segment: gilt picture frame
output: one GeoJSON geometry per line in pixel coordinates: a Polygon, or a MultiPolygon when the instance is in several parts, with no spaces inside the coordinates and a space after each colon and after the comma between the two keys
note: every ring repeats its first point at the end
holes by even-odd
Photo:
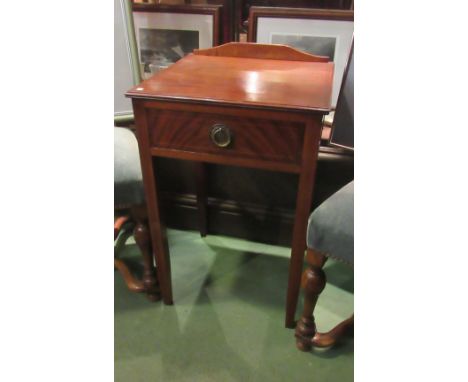
{"type": "Polygon", "coordinates": [[[288,45],[315,55],[327,56],[335,65],[332,98],[332,107],[336,107],[341,84],[354,34],[354,10],[339,10],[271,7],[250,7],[248,41],[269,44],[281,44],[288,45]]]}

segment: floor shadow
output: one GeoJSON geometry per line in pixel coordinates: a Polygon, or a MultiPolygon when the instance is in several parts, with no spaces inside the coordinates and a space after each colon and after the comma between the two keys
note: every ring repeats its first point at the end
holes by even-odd
{"type": "Polygon", "coordinates": [[[214,305],[204,287],[198,297],[182,331],[177,334],[177,342],[185,344],[185,356],[181,358],[179,349],[176,345],[172,351],[165,349],[162,353],[165,372],[168,377],[173,373],[175,369],[183,370],[187,363],[187,358],[190,358],[190,375],[193,380],[200,380],[209,376],[218,376],[222,379],[222,375],[227,374],[229,378],[238,381],[245,381],[252,380],[252,375],[255,371],[231,346],[226,335],[226,325],[222,325],[218,312],[214,309],[214,305]],[[212,354],[208,363],[206,359],[206,354],[212,354]]]}
{"type": "MultiPolygon", "coordinates": [[[[254,303],[261,303],[278,306],[284,303],[286,295],[289,265],[289,258],[267,254],[247,252],[208,244],[209,248],[216,252],[216,257],[206,281],[207,286],[217,278],[226,277],[235,277],[237,281],[231,292],[238,297],[250,300],[254,303]]],[[[324,268],[327,278],[327,283],[351,293],[354,293],[354,276],[352,268],[335,260],[329,259],[324,268]]]]}
{"type": "MultiPolygon", "coordinates": [[[[245,251],[214,245],[208,247],[197,235],[186,235],[192,239],[180,242],[173,255],[173,278],[175,298],[175,305],[171,306],[149,302],[145,297],[128,291],[120,275],[116,272],[114,290],[115,366],[116,381],[188,381],[261,381],[308,380],[313,371],[315,380],[330,381],[337,375],[341,382],[352,381],[353,340],[347,338],[333,348],[303,353],[295,348],[294,331],[283,328],[283,319],[289,262],[288,257],[245,251]],[[340,376],[335,372],[338,367],[341,371],[340,376]]],[[[141,258],[137,245],[127,244],[118,255],[130,263],[133,270],[138,276],[142,269],[141,258]]],[[[328,262],[331,282],[346,284],[340,277],[341,267],[328,262]]],[[[301,297],[298,308],[300,312],[302,301],[301,297]]]]}
{"type": "Polygon", "coordinates": [[[241,251],[210,245],[210,249],[215,251],[216,255],[205,284],[208,285],[218,280],[224,279],[224,282],[229,283],[229,292],[235,297],[256,305],[267,305],[277,307],[282,307],[285,301],[289,262],[287,258],[265,254],[241,251]]]}
{"type": "MultiPolygon", "coordinates": [[[[262,306],[266,309],[273,309],[282,313],[285,308],[289,262],[288,258],[266,254],[237,251],[217,246],[210,245],[210,249],[214,250],[217,254],[206,280],[205,286],[211,285],[222,278],[231,279],[229,293],[233,298],[241,300],[255,306],[262,306]],[[237,258],[236,262],[231,258],[237,258]],[[230,257],[229,262],[226,257],[230,257]]],[[[328,283],[353,294],[354,286],[353,269],[346,265],[330,259],[325,266],[325,270],[328,283]]],[[[331,359],[353,352],[354,348],[353,336],[346,336],[333,347],[326,349],[315,349],[311,351],[320,358],[331,359]]],[[[297,310],[297,318],[303,307],[303,301],[302,294],[300,294],[297,310]]],[[[289,330],[291,334],[291,341],[294,342],[294,330],[289,330]]]]}
{"type": "Polygon", "coordinates": [[[354,269],[351,267],[345,264],[335,260],[329,259],[324,267],[324,271],[326,275],[327,279],[327,283],[331,284],[350,293],[354,293],[354,269]]]}
{"type": "Polygon", "coordinates": [[[205,289],[201,289],[199,294],[187,317],[181,317],[174,306],[166,306],[156,309],[151,309],[151,313],[155,318],[142,325],[141,321],[129,320],[125,328],[119,325],[119,331],[124,330],[129,333],[125,341],[116,345],[121,351],[117,350],[117,363],[122,362],[126,359],[157,357],[159,367],[153,380],[183,380],[190,374],[190,380],[196,381],[207,380],[225,380],[246,381],[253,380],[253,373],[258,380],[266,380],[257,369],[245,361],[231,346],[226,336],[226,326],[222,325],[218,314],[205,289]],[[153,330],[147,329],[152,326],[153,330]]]}

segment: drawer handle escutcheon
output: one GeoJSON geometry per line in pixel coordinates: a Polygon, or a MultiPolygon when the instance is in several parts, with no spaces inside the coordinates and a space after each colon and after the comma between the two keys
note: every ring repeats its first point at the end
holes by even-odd
{"type": "Polygon", "coordinates": [[[211,129],[210,136],[211,139],[213,143],[217,146],[222,148],[225,147],[229,146],[232,140],[232,135],[230,130],[226,125],[220,124],[214,124],[211,129]]]}

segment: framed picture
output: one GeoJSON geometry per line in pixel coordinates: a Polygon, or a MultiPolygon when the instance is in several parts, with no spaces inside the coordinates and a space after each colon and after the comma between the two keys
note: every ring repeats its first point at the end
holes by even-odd
{"type": "Polygon", "coordinates": [[[134,3],[132,6],[135,35],[138,51],[138,58],[140,66],[140,79],[147,79],[160,70],[166,68],[194,50],[208,48],[218,45],[220,40],[220,13],[223,6],[217,5],[182,5],[142,4],[134,3]]]}
{"type": "Polygon", "coordinates": [[[332,95],[332,106],[336,107],[339,92],[351,45],[353,40],[354,28],[354,10],[341,10],[293,8],[251,7],[249,17],[248,41],[253,42],[272,44],[281,44],[288,45],[315,55],[327,56],[335,65],[334,79],[332,95]]]}
{"type": "Polygon", "coordinates": [[[353,0],[234,0],[236,12],[235,19],[235,25],[240,27],[244,34],[244,26],[249,24],[245,22],[248,20],[250,7],[283,7],[306,8],[336,9],[353,9],[353,0]]]}
{"type": "Polygon", "coordinates": [[[212,5],[214,4],[218,5],[222,5],[221,13],[220,17],[221,21],[221,38],[219,43],[222,44],[230,42],[235,41],[234,18],[235,9],[234,0],[184,0],[186,4],[195,4],[212,5]]]}
{"type": "Polygon", "coordinates": [[[114,122],[133,119],[133,112],[131,100],[125,97],[125,92],[131,87],[137,84],[140,80],[139,68],[136,45],[133,35],[132,12],[130,3],[126,0],[114,0],[114,122]]]}
{"type": "Polygon", "coordinates": [[[333,120],[331,132],[330,143],[331,145],[354,150],[354,53],[353,44],[352,44],[346,68],[344,73],[341,87],[333,120]]]}

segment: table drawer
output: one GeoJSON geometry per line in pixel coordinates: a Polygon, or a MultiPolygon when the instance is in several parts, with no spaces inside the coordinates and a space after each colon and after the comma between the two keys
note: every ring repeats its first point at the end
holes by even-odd
{"type": "Polygon", "coordinates": [[[291,163],[300,163],[303,143],[304,131],[304,123],[255,118],[237,117],[227,115],[167,110],[149,110],[148,114],[150,142],[151,147],[175,150],[233,156],[291,163]]]}

